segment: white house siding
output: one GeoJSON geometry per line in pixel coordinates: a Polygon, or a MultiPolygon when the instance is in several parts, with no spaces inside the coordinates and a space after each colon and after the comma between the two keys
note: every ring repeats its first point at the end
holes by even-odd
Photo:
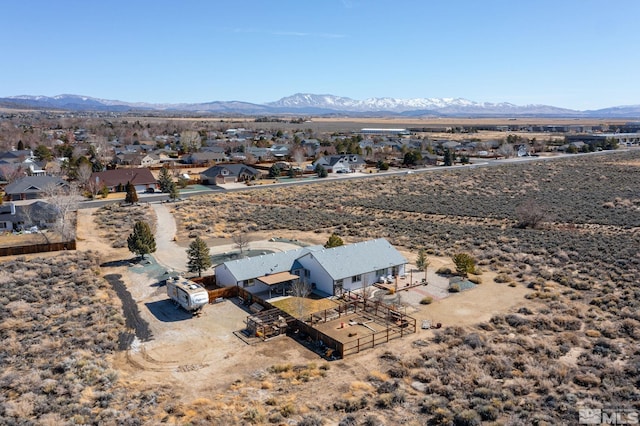
{"type": "Polygon", "coordinates": [[[237,280],[225,265],[221,264],[216,267],[215,270],[216,282],[218,286],[223,287],[229,286],[233,286],[237,285],[237,280]]]}
{"type": "MultiPolygon", "coordinates": [[[[314,284],[317,289],[327,294],[334,295],[334,285],[335,281],[341,279],[338,277],[331,277],[313,255],[313,253],[309,253],[298,259],[299,263],[309,270],[310,275],[307,279],[308,284],[314,284]]],[[[379,275],[378,271],[370,271],[361,273],[361,280],[353,282],[353,276],[342,278],[343,282],[343,291],[362,289],[363,285],[370,286],[377,282],[382,275],[379,275]]],[[[404,275],[405,271],[405,265],[401,264],[396,266],[399,275],[404,275]]],[[[384,268],[385,273],[384,276],[390,275],[393,268],[384,268]]]]}
{"type": "Polygon", "coordinates": [[[322,292],[332,295],[334,294],[333,287],[333,280],[327,273],[317,260],[312,255],[312,253],[308,253],[297,260],[304,268],[309,271],[309,276],[306,281],[310,284],[315,285],[315,288],[322,292]]]}

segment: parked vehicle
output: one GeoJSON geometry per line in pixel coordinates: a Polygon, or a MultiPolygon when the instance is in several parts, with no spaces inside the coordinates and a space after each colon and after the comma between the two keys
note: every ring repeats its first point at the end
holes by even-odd
{"type": "Polygon", "coordinates": [[[209,295],[206,289],[200,285],[194,282],[179,276],[170,278],[166,282],[168,296],[177,304],[184,309],[193,313],[194,315],[199,313],[203,306],[209,303],[209,295]]]}

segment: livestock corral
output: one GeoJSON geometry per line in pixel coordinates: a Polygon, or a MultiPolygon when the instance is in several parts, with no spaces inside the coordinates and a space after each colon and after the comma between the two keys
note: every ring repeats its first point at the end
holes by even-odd
{"type": "Polygon", "coordinates": [[[337,357],[343,358],[361,351],[416,332],[416,319],[396,310],[390,308],[378,302],[369,302],[365,300],[351,300],[331,309],[327,309],[310,315],[296,322],[294,333],[298,334],[303,340],[312,341],[323,351],[326,358],[337,357]]]}

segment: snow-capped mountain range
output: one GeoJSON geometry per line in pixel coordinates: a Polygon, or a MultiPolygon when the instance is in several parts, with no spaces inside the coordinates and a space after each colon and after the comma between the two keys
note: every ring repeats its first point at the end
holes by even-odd
{"type": "Polygon", "coordinates": [[[326,94],[325,95],[298,93],[267,104],[257,104],[239,101],[217,101],[202,103],[158,104],[109,100],[76,95],[60,95],[52,97],[24,95],[0,98],[0,107],[16,108],[60,109],[78,111],[108,111],[121,112],[137,110],[145,110],[175,112],[187,112],[217,114],[244,114],[249,115],[272,114],[323,114],[385,116],[533,116],[592,117],[623,117],[636,118],[640,117],[640,105],[620,106],[600,110],[584,111],[573,110],[546,105],[529,105],[521,106],[508,103],[498,103],[476,102],[461,98],[418,98],[402,99],[385,97],[360,100],[326,94]]]}

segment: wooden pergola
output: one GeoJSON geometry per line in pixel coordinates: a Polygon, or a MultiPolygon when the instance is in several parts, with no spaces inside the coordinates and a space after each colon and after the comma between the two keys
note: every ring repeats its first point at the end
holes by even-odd
{"type": "Polygon", "coordinates": [[[259,337],[263,340],[283,334],[285,334],[288,326],[290,322],[294,321],[294,318],[283,312],[280,309],[275,308],[263,311],[262,311],[248,317],[247,320],[247,329],[249,336],[259,337]]]}

